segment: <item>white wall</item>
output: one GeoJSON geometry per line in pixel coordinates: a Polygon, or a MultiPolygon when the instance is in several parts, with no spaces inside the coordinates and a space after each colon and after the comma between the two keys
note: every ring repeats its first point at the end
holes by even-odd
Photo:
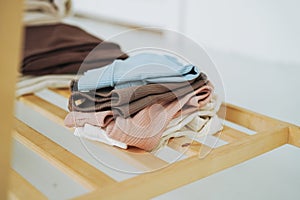
{"type": "Polygon", "coordinates": [[[180,3],[182,3],[181,0],[83,0],[73,0],[74,8],[75,12],[82,15],[88,15],[101,18],[128,25],[141,26],[170,27],[177,29],[178,25],[180,21],[178,13],[180,3]]]}
{"type": "Polygon", "coordinates": [[[245,55],[257,59],[287,63],[300,64],[300,1],[296,0],[229,0],[225,1],[215,0],[84,0],[74,0],[75,10],[78,12],[129,24],[143,26],[156,26],[170,28],[185,33],[193,39],[208,48],[245,55]]]}
{"type": "Polygon", "coordinates": [[[225,1],[213,0],[189,0],[187,7],[187,18],[185,26],[185,32],[195,40],[209,47],[238,53],[261,59],[284,62],[293,62],[300,63],[300,1],[294,0],[229,0],[225,1]]]}

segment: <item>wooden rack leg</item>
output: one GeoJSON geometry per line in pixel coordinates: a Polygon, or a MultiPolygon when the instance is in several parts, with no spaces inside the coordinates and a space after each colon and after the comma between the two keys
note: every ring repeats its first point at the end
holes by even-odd
{"type": "Polygon", "coordinates": [[[295,146],[300,147],[300,127],[299,127],[292,125],[289,128],[289,138],[288,143],[295,146]]]}
{"type": "Polygon", "coordinates": [[[0,104],[0,128],[1,126],[0,142],[0,199],[7,199],[8,177],[10,170],[11,132],[12,132],[14,99],[15,85],[17,73],[17,69],[19,64],[21,41],[21,22],[22,8],[23,2],[20,0],[2,0],[0,3],[0,22],[1,26],[0,31],[0,89],[1,93],[0,104]]]}

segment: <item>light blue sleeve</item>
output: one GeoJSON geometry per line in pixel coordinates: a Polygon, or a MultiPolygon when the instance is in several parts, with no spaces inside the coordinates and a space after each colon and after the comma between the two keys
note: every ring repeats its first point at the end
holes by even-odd
{"type": "Polygon", "coordinates": [[[128,58],[125,60],[116,60],[111,64],[104,67],[87,71],[79,80],[78,85],[78,90],[83,91],[93,90],[106,87],[110,87],[123,88],[151,83],[181,82],[194,79],[199,76],[200,70],[196,66],[190,65],[184,65],[181,63],[174,57],[167,55],[162,55],[150,53],[141,53],[128,58]]]}

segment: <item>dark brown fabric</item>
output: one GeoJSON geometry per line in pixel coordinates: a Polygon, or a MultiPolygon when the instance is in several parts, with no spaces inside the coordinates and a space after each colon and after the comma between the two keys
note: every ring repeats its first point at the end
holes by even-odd
{"type": "Polygon", "coordinates": [[[72,93],[69,99],[69,103],[68,107],[70,111],[89,112],[96,112],[100,111],[113,110],[115,114],[126,118],[135,114],[144,108],[160,101],[172,101],[193,91],[199,88],[208,83],[207,77],[203,72],[195,79],[190,81],[179,83],[150,84],[141,86],[137,86],[128,88],[121,89],[105,88],[99,89],[95,91],[86,92],[82,92],[78,91],[77,86],[77,82],[75,81],[72,82],[71,87],[72,93]]]}
{"type": "Polygon", "coordinates": [[[25,32],[23,54],[23,60],[20,72],[26,75],[64,74],[81,74],[85,71],[107,65],[111,63],[116,59],[125,59],[129,56],[122,52],[119,45],[111,42],[105,42],[102,40],[89,34],[80,28],[65,24],[60,23],[48,25],[30,26],[25,28],[25,32]],[[94,52],[90,54],[91,50],[94,52]]]}

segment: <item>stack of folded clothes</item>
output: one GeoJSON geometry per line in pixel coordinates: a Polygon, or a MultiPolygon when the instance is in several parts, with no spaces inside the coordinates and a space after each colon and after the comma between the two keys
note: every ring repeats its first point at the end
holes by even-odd
{"type": "Polygon", "coordinates": [[[111,42],[106,42],[86,32],[80,28],[74,26],[61,23],[56,23],[54,24],[50,24],[34,26],[25,26],[25,32],[22,65],[19,72],[24,76],[19,80],[18,89],[16,95],[18,96],[29,93],[34,92],[47,87],[57,88],[60,87],[69,87],[70,81],[87,70],[101,67],[111,63],[116,59],[125,59],[129,56],[122,52],[119,45],[111,42]],[[92,56],[87,56],[92,52],[92,56]]]}
{"type": "Polygon", "coordinates": [[[113,63],[101,68],[89,70],[78,80],[73,80],[71,86],[71,95],[69,99],[69,112],[65,119],[65,125],[69,127],[75,127],[75,135],[93,140],[100,141],[107,144],[124,148],[131,146],[137,147],[147,151],[154,151],[165,145],[169,139],[173,137],[203,135],[216,133],[222,129],[222,125],[216,114],[219,108],[219,102],[213,86],[204,73],[199,71],[198,67],[191,65],[185,65],[178,61],[175,57],[151,53],[142,53],[131,56],[125,60],[115,60],[113,63]]]}
{"type": "Polygon", "coordinates": [[[111,42],[106,42],[90,34],[78,27],[63,23],[64,18],[72,13],[72,0],[26,0],[24,4],[23,16],[24,32],[23,57],[20,72],[19,79],[17,86],[16,96],[20,96],[36,92],[48,88],[68,88],[71,81],[79,76],[85,71],[90,69],[97,68],[110,64],[116,59],[125,59],[129,56],[122,52],[119,45],[111,42]],[[87,56],[93,51],[93,56],[87,56]]]}

